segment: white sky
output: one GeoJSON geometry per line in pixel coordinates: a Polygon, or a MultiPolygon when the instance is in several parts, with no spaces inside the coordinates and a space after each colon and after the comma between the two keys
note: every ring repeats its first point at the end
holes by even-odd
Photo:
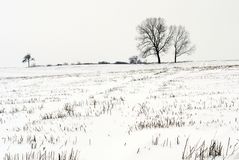
{"type": "MultiPolygon", "coordinates": [[[[36,64],[53,64],[67,62],[96,62],[104,60],[113,62],[118,60],[127,61],[130,56],[140,53],[136,48],[136,26],[142,22],[146,17],[164,17],[168,25],[175,24],[182,24],[187,28],[191,35],[191,40],[196,44],[197,48],[195,54],[188,59],[199,60],[230,59],[239,59],[239,0],[83,0],[0,0],[0,66],[22,66],[21,61],[26,53],[31,53],[36,60],[36,64]]],[[[173,61],[172,53],[165,57],[162,57],[162,61],[173,61]]],[[[187,57],[181,57],[180,60],[187,60],[187,57]]]]}

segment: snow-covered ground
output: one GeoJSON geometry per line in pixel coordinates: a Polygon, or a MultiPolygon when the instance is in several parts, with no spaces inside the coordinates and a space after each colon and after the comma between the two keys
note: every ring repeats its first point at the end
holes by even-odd
{"type": "Polygon", "coordinates": [[[209,62],[193,62],[173,64],[129,65],[98,65],[27,68],[0,68],[0,159],[45,159],[58,159],[65,154],[69,159],[90,160],[175,160],[187,159],[191,160],[200,159],[223,159],[234,160],[239,159],[239,61],[213,61],[209,62]]]}

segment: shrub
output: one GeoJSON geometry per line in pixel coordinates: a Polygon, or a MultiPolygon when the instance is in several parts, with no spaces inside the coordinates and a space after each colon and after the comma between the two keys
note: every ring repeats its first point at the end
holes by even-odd
{"type": "Polygon", "coordinates": [[[121,61],[117,61],[113,64],[127,64],[129,63],[121,61]]]}
{"type": "Polygon", "coordinates": [[[98,64],[110,64],[110,62],[103,61],[99,61],[101,62],[98,62],[98,64]]]}

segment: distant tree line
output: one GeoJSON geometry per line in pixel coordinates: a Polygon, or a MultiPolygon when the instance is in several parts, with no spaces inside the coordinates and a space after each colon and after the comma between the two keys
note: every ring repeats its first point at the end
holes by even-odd
{"type": "Polygon", "coordinates": [[[62,63],[54,64],[56,65],[51,64],[43,65],[39,65],[31,64],[31,60],[32,61],[36,60],[33,58],[32,57],[30,54],[26,54],[28,55],[25,55],[22,61],[23,63],[27,63],[27,66],[30,67],[42,67],[47,66],[45,67],[60,66],[76,65],[94,65],[101,64],[99,65],[104,64],[104,65],[109,64],[130,64],[127,62],[121,61],[117,61],[113,63],[112,63],[105,61],[100,61],[97,63],[83,63],[79,62],[75,63],[70,63],[70,64],[66,62],[62,63]]]}
{"type": "MultiPolygon", "coordinates": [[[[159,17],[160,18],[148,18],[141,23],[141,24],[137,26],[137,29],[138,35],[136,39],[138,42],[137,48],[140,50],[142,58],[145,58],[151,55],[155,55],[157,57],[158,63],[161,63],[161,56],[163,53],[167,53],[168,49],[169,50],[172,46],[174,50],[174,62],[176,63],[179,56],[192,53],[195,49],[195,45],[192,45],[190,41],[189,34],[183,26],[169,26],[169,27],[165,24],[165,20],[163,18],[159,17]]],[[[132,63],[136,63],[133,57],[132,56],[130,60],[132,63]]]]}

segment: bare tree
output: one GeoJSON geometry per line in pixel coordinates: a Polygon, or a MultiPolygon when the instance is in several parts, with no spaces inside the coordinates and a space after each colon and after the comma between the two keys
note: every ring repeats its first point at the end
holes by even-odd
{"type": "Polygon", "coordinates": [[[137,38],[137,39],[139,42],[137,48],[141,51],[143,59],[144,58],[146,58],[148,56],[152,55],[156,55],[158,60],[158,63],[161,63],[160,56],[160,54],[167,51],[168,50],[172,40],[173,36],[173,27],[170,27],[168,28],[165,23],[164,19],[159,17],[160,18],[149,18],[142,22],[142,24],[137,27],[137,30],[139,35],[137,38]]]}
{"type": "Polygon", "coordinates": [[[34,57],[33,59],[30,54],[26,54],[28,55],[25,55],[22,62],[25,63],[27,62],[28,63],[28,67],[30,67],[30,61],[34,61],[34,57]]]}
{"type": "Polygon", "coordinates": [[[141,62],[140,58],[137,56],[133,56],[129,58],[129,63],[132,64],[140,64],[141,62]]]}
{"type": "Polygon", "coordinates": [[[190,42],[189,34],[186,30],[185,27],[181,26],[173,26],[174,30],[173,28],[174,32],[173,45],[175,51],[174,52],[174,60],[175,64],[177,61],[177,57],[178,57],[185,54],[191,54],[195,49],[195,45],[191,45],[191,40],[190,42]]]}

